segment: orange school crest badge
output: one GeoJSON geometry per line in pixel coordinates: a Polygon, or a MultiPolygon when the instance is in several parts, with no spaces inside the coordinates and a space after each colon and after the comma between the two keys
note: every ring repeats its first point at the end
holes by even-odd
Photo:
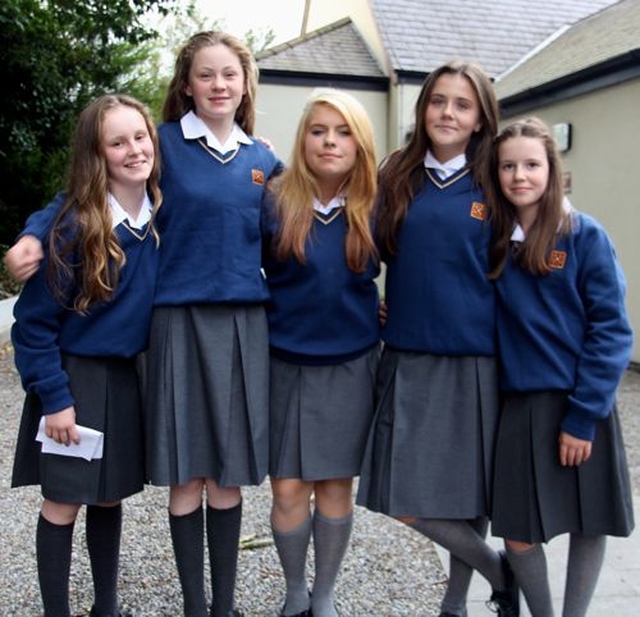
{"type": "Polygon", "coordinates": [[[252,169],[251,171],[252,177],[252,182],[255,184],[260,185],[264,185],[264,172],[261,170],[256,169],[252,169]]]}
{"type": "Polygon", "coordinates": [[[480,202],[474,201],[471,206],[470,216],[474,218],[480,220],[485,220],[487,216],[487,208],[485,204],[480,202]]]}
{"type": "Polygon", "coordinates": [[[563,269],[566,262],[567,254],[565,251],[561,251],[553,250],[550,255],[549,262],[549,267],[556,269],[563,269]]]}

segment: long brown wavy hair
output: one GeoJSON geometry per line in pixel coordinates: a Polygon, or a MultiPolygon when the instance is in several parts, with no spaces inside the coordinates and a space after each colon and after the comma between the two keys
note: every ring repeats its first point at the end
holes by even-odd
{"type": "Polygon", "coordinates": [[[548,126],[535,116],[511,123],[505,127],[495,139],[489,160],[491,178],[485,189],[485,194],[492,213],[491,220],[493,232],[490,253],[490,279],[494,280],[499,277],[507,260],[512,233],[517,221],[515,208],[504,195],[501,189],[499,179],[499,146],[511,138],[526,137],[540,140],[545,149],[549,166],[549,176],[547,188],[540,201],[537,216],[517,254],[517,261],[524,268],[534,274],[541,275],[550,273],[549,254],[560,236],[571,232],[572,218],[565,209],[561,160],[554,138],[548,126]]]}
{"type": "Polygon", "coordinates": [[[103,142],[103,124],[107,112],[121,106],[131,107],[140,113],[144,119],[154,147],[155,155],[152,170],[147,183],[147,190],[153,203],[153,215],[149,224],[158,244],[159,238],[154,223],[155,215],[162,202],[162,195],[159,187],[160,163],[158,136],[149,111],[146,106],[132,97],[122,94],[107,94],[97,98],[81,112],[75,130],[68,169],[65,201],[53,225],[50,237],[48,279],[58,297],[73,310],[84,313],[93,304],[110,300],[118,284],[119,273],[125,262],[125,256],[113,228],[112,216],[108,202],[109,180],[103,142]],[[64,292],[72,281],[75,285],[75,296],[67,299],[64,292]]]}
{"type": "Polygon", "coordinates": [[[254,58],[248,47],[237,38],[227,33],[218,31],[203,31],[191,36],[179,52],[175,62],[174,74],[169,85],[163,108],[163,120],[167,122],[180,120],[188,111],[195,110],[193,98],[185,93],[188,85],[189,75],[195,54],[204,48],[222,44],[229,48],[238,58],[244,74],[245,93],[235,115],[235,120],[245,133],[253,134],[255,123],[255,105],[258,80],[258,68],[254,58]]]}
{"type": "Polygon", "coordinates": [[[355,141],[357,150],[355,164],[342,188],[346,201],[345,213],[347,218],[348,229],[345,248],[348,266],[352,271],[363,272],[371,258],[377,258],[377,253],[371,230],[372,216],[376,190],[376,159],[373,130],[370,120],[365,109],[359,101],[347,93],[332,89],[323,89],[313,93],[306,106],[298,126],[289,166],[272,184],[270,188],[276,195],[278,219],[280,223],[280,232],[275,242],[275,254],[280,260],[294,255],[300,263],[305,263],[305,243],[311,231],[314,217],[312,205],[314,198],[319,197],[320,193],[317,181],[305,158],[305,142],[314,110],[319,106],[325,106],[333,109],[342,115],[355,141]]]}
{"type": "Polygon", "coordinates": [[[426,152],[430,147],[430,141],[426,129],[425,114],[436,82],[443,75],[461,75],[469,81],[478,99],[480,107],[480,130],[473,134],[466,150],[467,165],[471,170],[477,184],[481,186],[485,183],[486,166],[482,163],[488,158],[493,138],[497,132],[499,114],[497,102],[491,81],[481,67],[472,62],[452,61],[431,72],[423,84],[415,106],[415,119],[414,128],[406,145],[392,153],[382,164],[379,174],[379,198],[377,218],[378,223],[377,228],[383,249],[393,255],[397,249],[397,234],[406,216],[409,205],[424,182],[425,173],[423,163],[426,152]]]}

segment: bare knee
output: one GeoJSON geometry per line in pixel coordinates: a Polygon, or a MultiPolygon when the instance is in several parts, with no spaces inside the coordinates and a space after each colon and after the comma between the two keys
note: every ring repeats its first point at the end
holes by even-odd
{"type": "Polygon", "coordinates": [[[202,506],[202,496],[205,482],[203,478],[194,478],[182,484],[170,486],[170,492],[169,509],[171,514],[175,516],[182,516],[191,513],[202,506]]]}
{"type": "Polygon", "coordinates": [[[314,489],[314,483],[296,479],[271,478],[271,483],[273,496],[272,513],[272,522],[275,528],[281,531],[288,531],[298,526],[309,517],[311,496],[314,489]]]}
{"type": "Polygon", "coordinates": [[[221,487],[212,479],[207,479],[205,482],[207,498],[207,504],[213,508],[220,509],[229,509],[238,505],[241,500],[241,491],[239,487],[221,487]]]}
{"type": "Polygon", "coordinates": [[[535,544],[532,544],[513,540],[505,539],[505,544],[511,551],[521,553],[526,552],[534,548],[535,544]]]}
{"type": "Polygon", "coordinates": [[[316,482],[315,486],[316,506],[322,515],[332,518],[342,518],[347,516],[352,512],[353,508],[352,488],[353,482],[352,478],[346,478],[342,479],[335,479],[316,482]]]}
{"type": "Polygon", "coordinates": [[[68,525],[74,522],[81,506],[81,504],[71,504],[55,502],[47,499],[45,499],[42,504],[41,509],[41,515],[49,522],[55,525],[68,525]]]}

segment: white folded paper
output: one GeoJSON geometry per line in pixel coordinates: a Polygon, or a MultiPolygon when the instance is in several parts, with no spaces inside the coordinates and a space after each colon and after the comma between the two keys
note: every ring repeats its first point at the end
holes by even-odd
{"type": "Polygon", "coordinates": [[[103,444],[104,438],[102,432],[86,427],[76,425],[80,438],[80,444],[72,443],[68,445],[58,443],[54,440],[45,434],[45,417],[43,416],[40,422],[36,440],[42,443],[42,453],[48,453],[82,458],[88,461],[95,459],[101,459],[103,455],[103,444]]]}

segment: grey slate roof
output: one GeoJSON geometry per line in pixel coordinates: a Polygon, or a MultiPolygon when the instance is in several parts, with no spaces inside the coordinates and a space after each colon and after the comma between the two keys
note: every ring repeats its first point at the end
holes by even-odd
{"type": "Polygon", "coordinates": [[[544,46],[536,53],[513,67],[498,79],[496,86],[496,92],[501,99],[594,67],[602,63],[635,51],[637,52],[636,63],[640,66],[640,0],[623,0],[616,4],[584,19],[544,46]]]}
{"type": "Polygon", "coordinates": [[[384,77],[384,74],[362,37],[349,18],[346,18],[282,44],[256,54],[256,59],[260,70],[273,70],[303,73],[354,76],[361,77],[384,77]]]}
{"type": "Polygon", "coordinates": [[[429,72],[451,59],[475,60],[493,77],[499,75],[562,26],[571,24],[611,4],[615,0],[417,0],[369,0],[393,69],[399,72],[406,71],[429,72]]]}

